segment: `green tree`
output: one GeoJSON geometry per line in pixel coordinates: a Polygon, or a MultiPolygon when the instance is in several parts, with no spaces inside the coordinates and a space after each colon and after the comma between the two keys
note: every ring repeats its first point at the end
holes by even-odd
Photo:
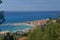
{"type": "Polygon", "coordinates": [[[60,27],[60,24],[54,23],[51,24],[49,24],[49,25],[45,27],[45,39],[48,40],[57,40],[59,36],[60,35],[56,33],[58,32],[59,34],[58,30],[57,32],[58,28],[60,29],[59,25],[60,27]]]}
{"type": "Polygon", "coordinates": [[[13,38],[15,37],[9,33],[6,34],[8,35],[4,35],[3,40],[17,40],[13,38]]]}
{"type": "Polygon", "coordinates": [[[33,31],[30,31],[30,34],[28,36],[28,40],[44,40],[42,38],[44,34],[44,32],[41,27],[37,27],[36,29],[35,27],[33,31]]]}
{"type": "Polygon", "coordinates": [[[57,23],[60,23],[60,16],[56,19],[57,23]]]}
{"type": "Polygon", "coordinates": [[[53,24],[50,24],[46,26],[43,28],[45,30],[42,30],[42,27],[38,28],[36,28],[30,32],[30,34],[28,36],[28,40],[60,40],[60,24],[56,23],[51,23],[53,24]]]}

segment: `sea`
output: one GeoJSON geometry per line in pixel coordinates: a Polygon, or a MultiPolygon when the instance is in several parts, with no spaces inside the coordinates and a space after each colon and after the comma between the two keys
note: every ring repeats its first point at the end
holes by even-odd
{"type": "Polygon", "coordinates": [[[5,17],[6,21],[3,23],[15,23],[18,22],[16,23],[21,22],[31,21],[44,19],[49,18],[55,18],[60,15],[59,11],[31,11],[33,12],[29,11],[31,12],[27,11],[29,12],[4,12],[5,17]]]}
{"type": "MultiPolygon", "coordinates": [[[[6,24],[11,23],[9,24],[16,23],[20,23],[29,21],[40,20],[48,18],[56,18],[60,15],[59,11],[29,11],[25,12],[27,11],[23,12],[17,12],[13,11],[15,12],[9,12],[11,11],[7,12],[7,11],[3,13],[5,17],[6,20],[5,21],[3,24],[6,24]]],[[[31,28],[33,27],[29,25],[25,25],[15,26],[6,26],[2,25],[4,26],[0,26],[0,31],[4,31],[7,30],[11,32],[15,32],[21,30],[23,30],[27,28],[31,28]],[[15,30],[13,29],[18,28],[15,30]]]]}

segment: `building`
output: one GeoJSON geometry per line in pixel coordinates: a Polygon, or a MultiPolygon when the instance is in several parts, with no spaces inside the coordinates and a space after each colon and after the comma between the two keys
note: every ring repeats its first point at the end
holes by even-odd
{"type": "Polygon", "coordinates": [[[36,20],[38,21],[31,22],[31,24],[36,25],[46,25],[47,24],[47,20],[36,20]]]}

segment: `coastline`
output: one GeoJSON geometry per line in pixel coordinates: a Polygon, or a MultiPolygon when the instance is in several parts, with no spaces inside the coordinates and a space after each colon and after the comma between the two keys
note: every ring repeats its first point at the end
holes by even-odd
{"type": "Polygon", "coordinates": [[[14,26],[25,25],[35,26],[36,25],[25,23],[7,23],[9,24],[4,24],[0,25],[1,26],[14,26]]]}
{"type": "MultiPolygon", "coordinates": [[[[17,26],[17,27],[21,25],[30,25],[27,27],[32,26],[32,28],[36,26],[36,24],[41,25],[42,25],[47,24],[43,22],[48,22],[46,21],[50,19],[43,19],[41,20],[29,21],[22,23],[9,23],[0,25],[1,26],[9,26],[7,27],[12,26],[17,26]],[[41,23],[42,23],[43,24],[41,24],[41,23]]],[[[21,32],[20,31],[24,32],[28,32],[31,28],[26,28],[22,30],[16,30],[12,32],[19,32],[17,31],[21,32]]],[[[8,29],[8,31],[9,31],[9,30],[8,29]]],[[[3,32],[3,31],[2,30],[2,32],[3,32]]]]}
{"type": "MultiPolygon", "coordinates": [[[[32,26],[36,26],[35,25],[24,23],[7,23],[9,24],[4,24],[0,25],[1,26],[9,26],[7,27],[11,26],[15,26],[19,27],[21,25],[28,25],[28,27],[30,26],[34,27],[32,26]]],[[[28,31],[30,28],[26,28],[21,30],[16,30],[12,32],[8,30],[1,31],[0,30],[0,34],[4,34],[8,32],[7,31],[11,32],[9,33],[14,33],[19,31],[23,31],[21,32],[26,31],[24,32],[28,31]],[[27,29],[28,29],[28,30],[27,30],[27,29]]]]}

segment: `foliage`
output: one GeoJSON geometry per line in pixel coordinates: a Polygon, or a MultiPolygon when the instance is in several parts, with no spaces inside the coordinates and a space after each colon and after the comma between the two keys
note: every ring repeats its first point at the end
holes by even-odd
{"type": "Polygon", "coordinates": [[[41,36],[43,36],[44,32],[41,27],[39,27],[35,28],[32,32],[31,30],[30,33],[28,36],[28,40],[40,40],[41,39],[42,40],[41,36]]]}
{"type": "Polygon", "coordinates": [[[57,23],[60,23],[60,16],[56,19],[57,23]]]}
{"type": "Polygon", "coordinates": [[[3,36],[3,40],[14,40],[14,36],[9,33],[6,33],[8,34],[3,36]]]}
{"type": "Polygon", "coordinates": [[[32,32],[31,30],[30,33],[28,36],[28,40],[60,40],[60,24],[56,23],[52,23],[43,28],[42,27],[38,28],[39,27],[35,28],[32,32]],[[42,30],[43,29],[45,30],[42,30]]]}

